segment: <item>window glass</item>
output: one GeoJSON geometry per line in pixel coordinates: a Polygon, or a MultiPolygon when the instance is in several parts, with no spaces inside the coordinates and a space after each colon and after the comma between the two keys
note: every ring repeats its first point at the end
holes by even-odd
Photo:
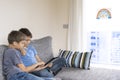
{"type": "Polygon", "coordinates": [[[92,64],[103,65],[103,67],[118,68],[120,67],[120,21],[119,23],[120,15],[120,11],[119,9],[120,5],[118,4],[119,2],[119,0],[83,0],[83,49],[86,50],[94,50],[92,57],[92,61],[91,59],[92,64]]]}

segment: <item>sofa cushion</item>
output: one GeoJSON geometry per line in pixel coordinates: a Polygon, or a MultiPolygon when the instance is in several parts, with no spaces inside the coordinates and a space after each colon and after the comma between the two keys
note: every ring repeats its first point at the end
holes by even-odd
{"type": "Polygon", "coordinates": [[[91,69],[89,70],[74,68],[64,68],[55,76],[61,78],[63,80],[120,80],[120,75],[119,77],[120,70],[111,69],[101,68],[91,67],[91,69]]]}
{"type": "Polygon", "coordinates": [[[59,57],[64,57],[65,58],[67,63],[67,67],[72,67],[85,69],[89,69],[90,65],[91,56],[93,51],[89,52],[80,52],[76,51],[64,50],[60,50],[59,53],[59,57]]]}
{"type": "Polygon", "coordinates": [[[40,58],[44,61],[46,62],[53,58],[52,45],[52,38],[49,36],[39,39],[36,39],[31,41],[31,45],[33,45],[36,49],[40,58]]]}

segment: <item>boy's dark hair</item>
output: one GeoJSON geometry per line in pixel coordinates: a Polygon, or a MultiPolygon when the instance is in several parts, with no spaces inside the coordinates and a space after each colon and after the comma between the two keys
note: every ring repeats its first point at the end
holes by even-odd
{"type": "Polygon", "coordinates": [[[18,42],[19,43],[21,41],[26,39],[26,35],[19,31],[17,31],[13,30],[15,31],[11,31],[8,36],[8,42],[9,44],[13,44],[13,42],[18,42]]]}
{"type": "Polygon", "coordinates": [[[27,36],[31,37],[32,39],[32,33],[26,28],[22,28],[18,30],[20,31],[26,35],[27,36]]]}

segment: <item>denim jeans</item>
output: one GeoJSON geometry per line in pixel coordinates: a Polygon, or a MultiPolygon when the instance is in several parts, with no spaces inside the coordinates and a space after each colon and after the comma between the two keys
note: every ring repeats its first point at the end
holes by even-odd
{"type": "Polygon", "coordinates": [[[58,58],[60,57],[57,58],[52,61],[53,65],[50,69],[54,74],[55,75],[63,68],[61,67],[65,67],[66,66],[66,62],[65,58],[58,58]]]}
{"type": "Polygon", "coordinates": [[[47,69],[42,69],[42,70],[31,72],[33,74],[40,77],[50,77],[48,78],[53,77],[55,76],[47,69]]]}
{"type": "Polygon", "coordinates": [[[12,76],[11,77],[9,80],[58,80],[59,78],[58,79],[56,78],[57,79],[53,78],[41,77],[36,76],[25,72],[22,72],[18,73],[12,76]]]}
{"type": "Polygon", "coordinates": [[[51,78],[49,77],[54,77],[54,75],[56,75],[62,68],[63,67],[66,65],[66,60],[63,58],[56,58],[52,61],[51,61],[53,64],[51,68],[41,69],[43,70],[31,72],[33,74],[40,77],[48,77],[51,78]],[[52,72],[52,73],[51,74],[51,72],[52,72]]]}

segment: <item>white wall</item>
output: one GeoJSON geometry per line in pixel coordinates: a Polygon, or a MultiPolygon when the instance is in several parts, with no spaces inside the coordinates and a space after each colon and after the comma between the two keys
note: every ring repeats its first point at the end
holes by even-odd
{"type": "Polygon", "coordinates": [[[56,0],[57,2],[56,7],[57,5],[57,20],[56,18],[57,22],[57,28],[55,25],[54,30],[55,28],[54,32],[54,36],[55,36],[53,41],[54,41],[53,47],[56,49],[54,49],[57,54],[58,52],[58,50],[61,49],[66,49],[67,47],[67,43],[68,39],[67,41],[68,35],[68,29],[64,29],[63,26],[63,24],[68,24],[68,20],[69,10],[69,0],[56,0]]]}
{"type": "Polygon", "coordinates": [[[61,48],[65,49],[67,44],[67,29],[63,29],[63,24],[67,24],[68,22],[68,14],[69,0],[0,0],[0,44],[7,44],[7,37],[8,33],[12,30],[17,30],[22,27],[26,27],[30,29],[30,30],[33,34],[33,39],[35,39],[50,35],[51,36],[53,37],[53,49],[56,57],[59,49],[61,48]]]}

